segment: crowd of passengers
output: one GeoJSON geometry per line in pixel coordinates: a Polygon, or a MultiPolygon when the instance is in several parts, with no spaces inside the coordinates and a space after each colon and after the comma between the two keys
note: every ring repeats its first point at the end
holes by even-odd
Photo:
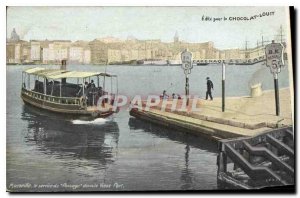
{"type": "MultiPolygon", "coordinates": [[[[61,86],[61,97],[83,97],[87,99],[87,105],[89,106],[96,105],[99,98],[100,97],[105,94],[101,86],[97,87],[95,85],[93,80],[89,81],[91,83],[85,82],[84,86],[76,84],[71,83],[67,83],[63,78],[61,86]]],[[[46,89],[46,94],[58,97],[60,97],[60,82],[58,81],[48,81],[47,79],[46,84],[47,82],[46,89]]],[[[42,82],[37,80],[36,79],[35,84],[33,91],[41,93],[45,94],[44,93],[44,82],[42,82]]]]}

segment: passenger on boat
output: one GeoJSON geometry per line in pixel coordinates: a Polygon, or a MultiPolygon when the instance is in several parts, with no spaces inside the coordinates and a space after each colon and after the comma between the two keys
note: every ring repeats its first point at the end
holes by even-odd
{"type": "Polygon", "coordinates": [[[173,99],[181,99],[181,96],[178,94],[173,93],[172,96],[173,99]]]}
{"type": "Polygon", "coordinates": [[[91,80],[91,86],[92,88],[96,88],[96,87],[93,80],[91,80]]]}
{"type": "Polygon", "coordinates": [[[100,98],[103,94],[103,90],[101,86],[100,85],[98,93],[98,94],[100,98]]]}
{"type": "Polygon", "coordinates": [[[168,99],[169,97],[170,96],[166,94],[166,90],[164,90],[162,95],[160,96],[162,100],[163,99],[168,99]]]}
{"type": "Polygon", "coordinates": [[[88,84],[88,88],[95,88],[96,87],[94,83],[94,80],[90,80],[92,81],[88,84]]]}
{"type": "Polygon", "coordinates": [[[88,82],[85,82],[84,87],[84,89],[87,89],[88,87],[88,82]]]}
{"type": "Polygon", "coordinates": [[[92,81],[91,85],[87,90],[88,96],[87,94],[88,100],[88,105],[93,106],[94,104],[95,106],[97,102],[96,97],[98,93],[98,92],[97,88],[96,88],[94,83],[92,81]]]}

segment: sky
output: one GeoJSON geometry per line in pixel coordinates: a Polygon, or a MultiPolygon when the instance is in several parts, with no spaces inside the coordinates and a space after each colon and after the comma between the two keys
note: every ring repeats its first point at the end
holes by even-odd
{"type": "Polygon", "coordinates": [[[7,7],[7,37],[10,37],[11,31],[15,28],[21,39],[29,41],[34,39],[45,40],[64,39],[73,41],[80,40],[90,41],[96,39],[110,36],[122,39],[132,36],[138,39],[160,39],[165,42],[172,42],[176,31],[178,32],[179,39],[192,43],[213,41],[216,47],[220,49],[239,48],[244,48],[246,39],[248,42],[248,47],[255,47],[262,35],[267,39],[271,40],[275,35],[279,34],[280,25],[282,25],[286,36],[288,14],[285,7],[7,7]],[[274,12],[273,15],[258,17],[254,19],[246,21],[245,20],[235,21],[229,20],[229,17],[251,17],[265,12],[274,12]],[[222,21],[204,21],[202,17],[222,18],[222,21]],[[225,16],[228,20],[223,21],[225,16]]]}

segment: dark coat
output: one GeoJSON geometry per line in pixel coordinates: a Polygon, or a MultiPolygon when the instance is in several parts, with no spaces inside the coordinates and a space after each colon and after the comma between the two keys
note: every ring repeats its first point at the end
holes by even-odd
{"type": "Polygon", "coordinates": [[[207,80],[207,90],[209,90],[213,89],[213,84],[211,80],[207,80]]]}

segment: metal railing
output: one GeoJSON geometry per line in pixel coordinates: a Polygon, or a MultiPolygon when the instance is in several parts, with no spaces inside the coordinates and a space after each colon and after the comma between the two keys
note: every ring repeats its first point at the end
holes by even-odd
{"type": "Polygon", "coordinates": [[[75,97],[60,97],[47,95],[30,90],[28,90],[24,88],[22,88],[22,92],[26,95],[27,95],[33,98],[49,102],[54,103],[68,105],[83,105],[85,104],[81,104],[81,98],[75,97]]]}
{"type": "Polygon", "coordinates": [[[219,146],[220,151],[217,162],[218,166],[218,179],[223,182],[231,181],[235,181],[235,186],[242,186],[251,184],[252,187],[260,187],[272,185],[290,185],[294,184],[294,179],[295,175],[294,168],[294,139],[292,126],[269,131],[263,134],[251,138],[247,137],[237,138],[235,139],[221,140],[219,146]],[[233,175],[239,175],[243,175],[249,178],[246,182],[235,178],[233,175]],[[233,163],[233,170],[228,170],[229,163],[233,163]]]}

